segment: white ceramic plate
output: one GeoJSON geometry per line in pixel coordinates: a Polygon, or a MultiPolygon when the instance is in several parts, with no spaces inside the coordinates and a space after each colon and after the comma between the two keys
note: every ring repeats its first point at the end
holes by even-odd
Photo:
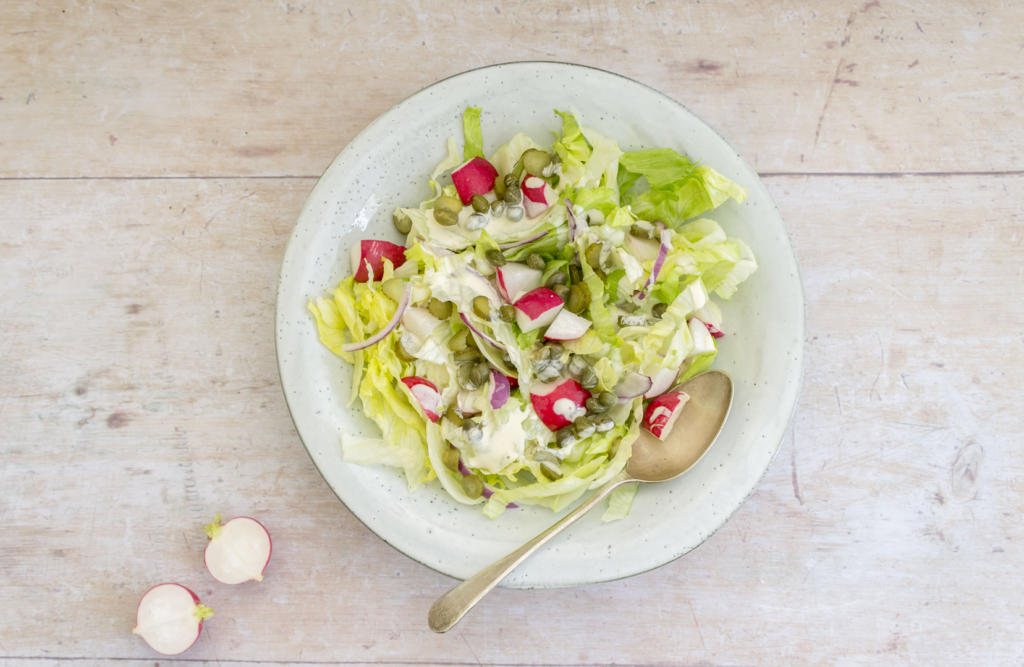
{"type": "Polygon", "coordinates": [[[796,405],[802,377],[806,330],[805,302],[797,262],[780,213],[753,169],[719,134],[681,104],[644,85],[618,75],[576,65],[529,62],[485,67],[443,80],[409,97],[376,119],[341,152],[314,187],[296,223],[283,260],[277,297],[277,354],[284,393],[299,434],[320,473],[352,513],[386,542],[423,564],[459,579],[467,578],[551,525],[557,517],[545,508],[510,509],[498,520],[487,519],[477,506],[460,505],[445,494],[436,480],[410,495],[400,471],[350,465],[340,458],[339,435],[343,429],[379,436],[379,430],[356,409],[348,408],[351,368],[322,346],[306,306],[310,298],[328,293],[349,271],[348,246],[363,237],[402,242],[390,219],[396,204],[414,205],[426,198],[428,174],[445,155],[445,140],[452,135],[462,145],[462,113],[467,106],[481,107],[486,155],[520,130],[545,144],[562,125],[552,109],[575,110],[582,122],[617,140],[624,151],[667,146],[700,160],[749,189],[749,198],[741,205],[731,200],[711,214],[731,235],[745,239],[759,259],[760,268],[730,302],[721,302],[726,332],[715,366],[730,372],[735,382],[735,406],[718,442],[692,471],[675,482],[641,487],[627,519],[604,525],[597,510],[518,568],[503,585],[522,588],[560,587],[605,581],[634,575],[668,563],[695,548],[725,524],[757,487],[777,452],[796,405]]]}

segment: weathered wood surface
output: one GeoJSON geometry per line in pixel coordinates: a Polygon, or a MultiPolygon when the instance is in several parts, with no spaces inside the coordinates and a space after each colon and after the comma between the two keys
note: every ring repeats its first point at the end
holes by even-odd
{"type": "Polygon", "coordinates": [[[579,62],[633,77],[682,101],[727,136],[758,170],[772,172],[1021,171],[1024,167],[1020,111],[1024,104],[1022,65],[1024,6],[1019,3],[857,1],[852,2],[698,3],[640,1],[597,3],[507,1],[452,3],[294,2],[37,3],[7,2],[0,5],[0,78],[0,139],[2,176],[319,175],[349,138],[394,103],[440,78],[494,62],[537,59],[579,62]]]}
{"type": "Polygon", "coordinates": [[[798,5],[644,3],[336,4],[171,3],[144,5],[4,3],[0,8],[0,454],[0,657],[4,665],[150,665],[164,661],[129,633],[137,600],[150,584],[175,580],[191,586],[218,611],[197,645],[178,659],[225,664],[561,664],[848,665],[1019,664],[1024,658],[1021,498],[1024,365],[1023,173],[1022,86],[1022,6],[952,3],[798,5]],[[292,427],[279,386],[273,348],[273,299],[279,260],[298,209],[319,173],[349,138],[389,105],[441,77],[478,65],[524,58],[574,60],[633,76],[682,100],[723,132],[763,172],[802,173],[765,176],[796,242],[808,297],[811,331],[805,387],[791,433],[763,484],[729,524],[693,554],[662,569],[621,582],[561,591],[496,591],[450,635],[432,635],[425,625],[426,609],[452,582],[397,553],[370,533],[341,506],[312,466],[292,427]],[[272,529],[276,551],[265,583],[231,588],[215,585],[203,568],[201,523],[214,513],[258,515],[272,529]],[[931,176],[884,176],[892,172],[931,172],[931,176]]]}

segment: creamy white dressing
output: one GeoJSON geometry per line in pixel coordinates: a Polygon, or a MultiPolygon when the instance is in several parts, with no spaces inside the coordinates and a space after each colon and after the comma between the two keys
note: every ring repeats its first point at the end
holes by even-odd
{"type": "Polygon", "coordinates": [[[494,418],[486,420],[482,423],[483,438],[479,444],[472,446],[472,452],[469,456],[463,449],[464,462],[470,467],[478,469],[486,473],[496,473],[524,455],[525,437],[523,422],[528,414],[521,410],[510,410],[508,421],[499,425],[494,418]]]}
{"type": "Polygon", "coordinates": [[[557,399],[552,408],[553,412],[558,415],[571,422],[577,418],[586,414],[586,407],[578,406],[573,401],[567,398],[557,399]]]}

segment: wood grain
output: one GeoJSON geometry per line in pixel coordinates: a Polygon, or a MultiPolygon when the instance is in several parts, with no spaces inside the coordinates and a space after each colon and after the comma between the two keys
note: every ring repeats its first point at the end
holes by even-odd
{"type": "Polygon", "coordinates": [[[798,249],[808,296],[811,336],[805,386],[792,431],[761,487],[726,527],[690,556],[650,573],[620,582],[560,591],[495,591],[454,632],[439,637],[426,629],[425,611],[452,581],[407,559],[371,534],[343,508],[314,470],[292,427],[278,383],[273,347],[273,300],[278,264],[291,224],[313,180],[281,179],[34,180],[1,182],[0,261],[7,279],[0,283],[0,598],[0,643],[5,665],[164,663],[130,632],[137,600],[148,586],[166,580],[190,585],[217,613],[184,661],[373,664],[556,664],[851,665],[910,664],[1010,664],[1024,659],[1019,633],[1024,598],[1021,478],[1024,466],[1019,390],[1024,384],[1024,315],[1021,258],[1024,176],[842,177],[768,177],[798,249]],[[276,539],[274,558],[262,585],[219,586],[204,572],[202,523],[216,513],[257,515],[276,539]]]}
{"type": "Polygon", "coordinates": [[[1024,107],[1023,6],[1019,3],[866,1],[757,3],[741,0],[718,3],[525,1],[381,3],[293,1],[120,3],[83,1],[65,3],[5,2],[0,8],[0,177],[274,176],[319,175],[342,146],[376,116],[405,97],[443,77],[486,64],[531,59],[579,62],[636,78],[685,103],[725,135],[760,172],[999,172],[1024,170],[1020,109],[1024,107]]]}

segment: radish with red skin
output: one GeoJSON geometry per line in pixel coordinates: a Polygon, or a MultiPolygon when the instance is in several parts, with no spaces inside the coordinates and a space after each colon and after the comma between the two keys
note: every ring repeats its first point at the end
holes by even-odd
{"type": "Polygon", "coordinates": [[[579,409],[585,409],[585,401],[592,397],[591,393],[580,385],[577,381],[571,378],[564,378],[550,383],[535,383],[531,386],[530,395],[531,403],[536,413],[544,425],[552,431],[556,431],[571,424],[570,420],[555,410],[555,403],[565,398],[579,409]]]}
{"type": "Polygon", "coordinates": [[[655,398],[648,405],[645,411],[642,426],[660,440],[664,441],[681,413],[683,407],[690,397],[685,392],[669,392],[655,398]]]}
{"type": "Polygon", "coordinates": [[[538,287],[522,296],[514,303],[516,319],[521,331],[525,333],[551,324],[562,310],[564,303],[553,291],[546,287],[538,287]]]}
{"type": "Polygon", "coordinates": [[[713,336],[703,322],[696,318],[690,318],[688,325],[694,343],[694,347],[687,356],[687,360],[696,357],[716,351],[716,347],[713,336]]]}
{"type": "Polygon", "coordinates": [[[552,188],[546,181],[534,176],[529,176],[522,182],[521,187],[523,195],[523,204],[528,218],[536,218],[550,208],[557,198],[552,188]]]}
{"type": "Polygon", "coordinates": [[[364,283],[372,280],[366,262],[372,268],[374,281],[382,278],[384,274],[384,259],[390,260],[395,270],[404,264],[406,260],[404,247],[386,241],[374,240],[362,240],[350,247],[351,266],[355,282],[364,283]]]}
{"type": "Polygon", "coordinates": [[[668,391],[675,383],[680,373],[680,369],[661,369],[656,372],[652,378],[652,387],[643,395],[647,399],[652,399],[668,391]]]}
{"type": "Polygon", "coordinates": [[[543,272],[529,267],[527,265],[515,262],[508,262],[504,265],[496,268],[498,290],[508,302],[514,304],[520,297],[542,285],[543,272]]]}
{"type": "Polygon", "coordinates": [[[164,655],[178,655],[193,645],[201,633],[204,620],[213,616],[213,610],[202,603],[196,594],[186,587],[172,583],[165,583],[153,587],[144,594],[138,605],[136,625],[131,632],[142,637],[152,649],[164,655]]]}
{"type": "Polygon", "coordinates": [[[720,309],[715,303],[708,299],[704,304],[693,313],[693,317],[698,319],[704,323],[713,337],[718,338],[724,336],[722,329],[722,317],[720,309]]]}
{"type": "Polygon", "coordinates": [[[494,166],[482,157],[474,157],[451,173],[451,177],[457,191],[464,205],[470,205],[473,195],[478,194],[483,195],[493,190],[495,180],[499,174],[494,166]]]}
{"type": "Polygon", "coordinates": [[[592,323],[588,320],[563,309],[557,315],[544,334],[545,338],[551,340],[574,340],[580,338],[590,327],[592,323]]]}
{"type": "Polygon", "coordinates": [[[212,523],[202,526],[210,539],[204,553],[204,560],[208,569],[213,577],[220,582],[231,585],[239,584],[249,581],[262,581],[264,571],[269,563],[272,552],[272,542],[268,531],[260,522],[249,517],[236,517],[221,526],[219,513],[212,523]]]}
{"type": "Polygon", "coordinates": [[[431,421],[437,423],[442,416],[439,410],[441,402],[440,394],[437,388],[433,383],[426,379],[418,376],[408,376],[401,379],[415,398],[426,415],[431,421]]]}

